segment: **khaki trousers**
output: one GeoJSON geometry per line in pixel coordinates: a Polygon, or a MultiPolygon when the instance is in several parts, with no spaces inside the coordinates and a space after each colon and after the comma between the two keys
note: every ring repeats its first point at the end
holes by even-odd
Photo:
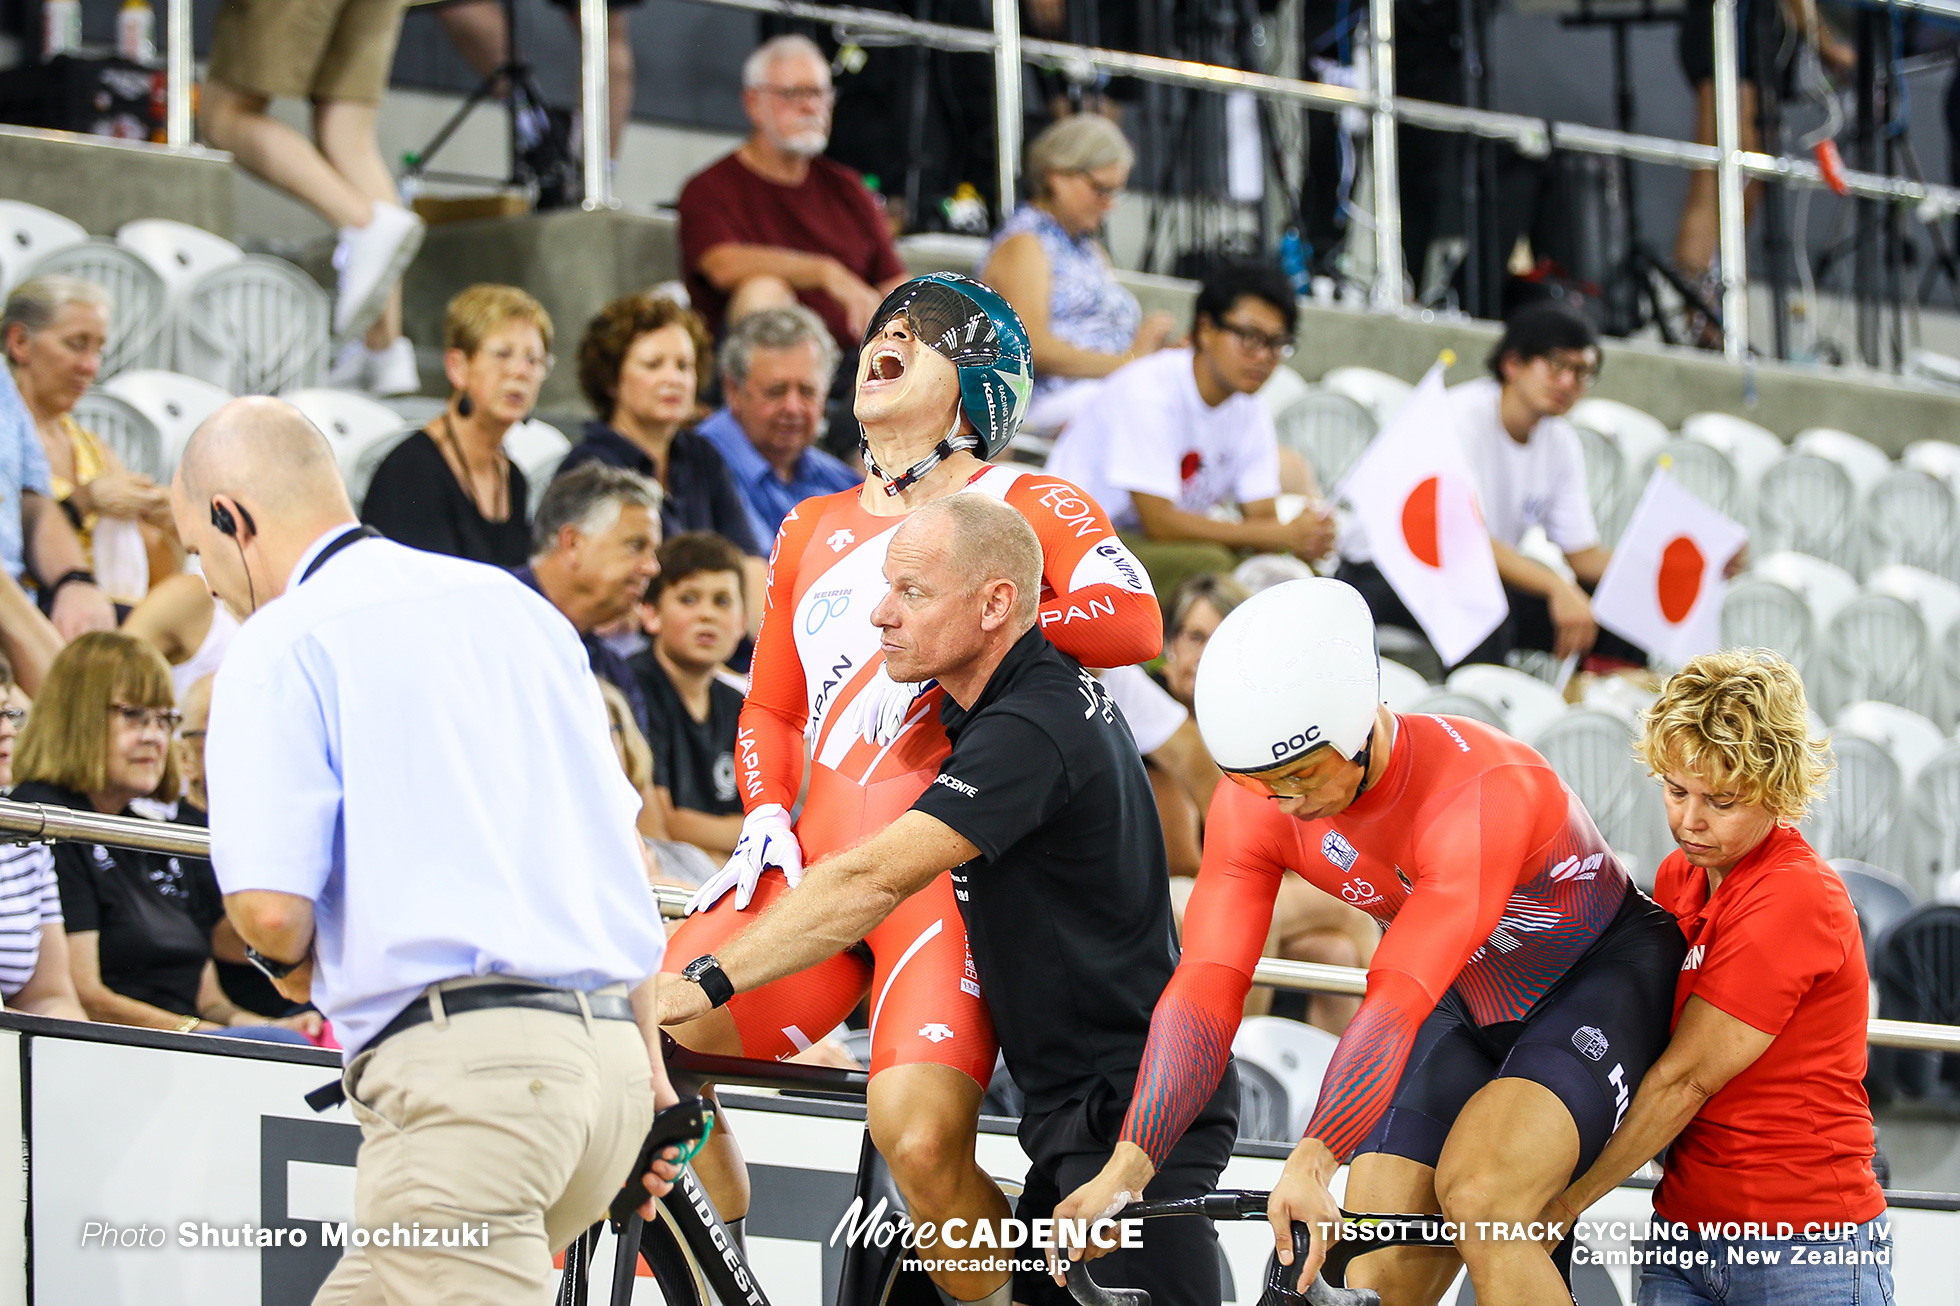
{"type": "Polygon", "coordinates": [[[636,1024],[520,1008],[492,1008],[446,1017],[410,1028],[359,1054],[343,1074],[350,1106],[364,1133],[357,1164],[355,1216],[344,1255],[315,1298],[314,1306],[547,1306],[555,1276],[551,1256],[601,1217],[624,1181],[655,1114],[646,1045],[636,1024]],[[437,1233],[405,1239],[416,1245],[396,1246],[395,1225],[437,1233]],[[356,1246],[355,1230],[385,1233],[364,1247],[356,1246]]]}

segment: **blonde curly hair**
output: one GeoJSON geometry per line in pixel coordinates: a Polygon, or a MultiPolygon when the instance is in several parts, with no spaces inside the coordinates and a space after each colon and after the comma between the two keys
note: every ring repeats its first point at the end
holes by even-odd
{"type": "Polygon", "coordinates": [[[1727,649],[1697,657],[1670,678],[1645,716],[1645,730],[1634,751],[1655,775],[1685,771],[1702,777],[1719,790],[1731,790],[1742,803],[1763,806],[1781,820],[1798,821],[1821,793],[1831,766],[1828,740],[1811,738],[1805,690],[1797,670],[1779,654],[1765,648],[1727,649]]]}

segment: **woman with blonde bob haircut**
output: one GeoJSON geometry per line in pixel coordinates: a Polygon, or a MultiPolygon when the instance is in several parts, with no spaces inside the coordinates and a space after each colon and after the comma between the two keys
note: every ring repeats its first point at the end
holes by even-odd
{"type": "Polygon", "coordinates": [[[1669,1149],[1653,1205],[1666,1226],[1645,1245],[1639,1306],[1745,1306],[1799,1301],[1824,1306],[1892,1300],[1890,1228],[1880,1224],[1887,1202],[1871,1168],[1876,1139],[1864,1081],[1869,980],[1857,918],[1844,884],[1794,826],[1821,793],[1830,767],[1827,743],[1811,738],[1803,683],[1790,663],[1768,650],[1738,649],[1699,656],[1670,679],[1650,711],[1637,751],[1661,784],[1669,825],[1678,847],[1659,868],[1654,896],[1680,923],[1690,947],[1677,983],[1672,1042],[1642,1081],[1615,1133],[1594,1165],[1544,1211],[1547,1222],[1568,1223],[1664,1147],[1669,1149]],[[1734,1239],[1699,1232],[1710,1225],[1780,1225],[1794,1237],[1734,1239]]]}
{"type": "MultiPolygon", "coordinates": [[[[317,1012],[273,1022],[235,1006],[222,992],[212,960],[212,933],[224,916],[223,901],[207,861],[110,846],[62,842],[53,850],[74,988],[90,1020],[181,1032],[230,1033],[276,1041],[307,1042],[301,1030],[318,1030],[317,1012]]],[[[67,645],[54,661],[19,740],[14,759],[15,800],[129,817],[135,799],[176,800],[180,775],[171,739],[182,717],[174,708],[170,668],[157,651],[142,640],[116,632],[92,632],[67,645]]]]}

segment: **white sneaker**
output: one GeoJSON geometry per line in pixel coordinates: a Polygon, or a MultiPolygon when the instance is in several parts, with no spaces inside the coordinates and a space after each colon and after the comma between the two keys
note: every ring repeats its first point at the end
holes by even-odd
{"type": "Polygon", "coordinates": [[[417,394],[422,389],[414,346],[406,336],[398,336],[392,343],[379,351],[367,351],[366,389],[373,395],[383,398],[417,394]]]}
{"type": "Polygon", "coordinates": [[[361,339],[356,338],[342,343],[335,352],[329,371],[327,384],[330,388],[348,390],[365,390],[370,369],[370,352],[361,339]]]}
{"type": "Polygon", "coordinates": [[[426,231],[425,223],[415,214],[399,205],[375,202],[370,223],[360,228],[342,228],[333,261],[339,275],[334,322],[336,336],[353,337],[366,329],[383,310],[388,295],[418,251],[426,231]]]}

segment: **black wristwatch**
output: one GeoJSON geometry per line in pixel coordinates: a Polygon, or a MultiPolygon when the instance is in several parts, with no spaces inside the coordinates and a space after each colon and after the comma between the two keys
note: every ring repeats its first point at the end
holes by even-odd
{"type": "Polygon", "coordinates": [[[735,990],[718,961],[711,953],[697,958],[688,964],[681,972],[683,978],[699,985],[714,1008],[722,1007],[734,996],[735,990]]]}
{"type": "MultiPolygon", "coordinates": [[[[275,981],[285,979],[304,965],[307,957],[291,963],[282,962],[261,953],[247,944],[245,950],[246,959],[270,979],[275,981]]],[[[311,955],[310,947],[307,956],[311,955]]]]}

